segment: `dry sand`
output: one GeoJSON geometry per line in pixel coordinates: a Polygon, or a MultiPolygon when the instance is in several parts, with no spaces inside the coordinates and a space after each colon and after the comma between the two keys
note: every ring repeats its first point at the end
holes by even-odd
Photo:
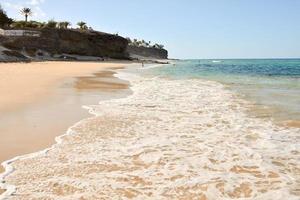
{"type": "MultiPolygon", "coordinates": [[[[113,77],[113,70],[121,68],[130,64],[126,62],[107,62],[103,63],[81,62],[42,62],[38,63],[14,63],[0,64],[0,139],[0,163],[16,156],[33,152],[43,149],[54,143],[55,136],[61,135],[73,124],[81,119],[90,116],[81,106],[88,104],[97,104],[101,99],[115,97],[128,93],[128,84],[118,79],[113,77]],[[115,91],[123,91],[123,93],[117,92],[115,91]]],[[[0,168],[0,174],[3,169],[0,168]]]]}
{"type": "Polygon", "coordinates": [[[32,103],[41,98],[46,96],[53,91],[52,89],[57,87],[65,78],[87,75],[104,69],[113,68],[118,68],[123,66],[127,63],[113,62],[109,63],[85,62],[38,62],[36,63],[9,63],[0,65],[0,92],[1,96],[0,101],[0,112],[16,109],[29,103],[32,103]]]}

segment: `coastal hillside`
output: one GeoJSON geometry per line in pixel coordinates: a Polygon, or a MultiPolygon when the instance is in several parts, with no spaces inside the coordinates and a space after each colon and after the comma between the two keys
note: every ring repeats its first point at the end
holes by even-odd
{"type": "Polygon", "coordinates": [[[136,45],[130,45],[127,39],[117,35],[90,30],[70,29],[38,28],[24,28],[22,29],[11,29],[3,30],[6,34],[0,34],[0,61],[17,61],[38,60],[61,59],[83,59],[84,56],[87,60],[92,59],[108,58],[119,59],[168,59],[168,51],[161,47],[136,45]]]}
{"type": "Polygon", "coordinates": [[[76,24],[77,27],[72,26],[71,22],[65,21],[59,21],[50,20],[47,22],[35,21],[33,20],[29,21],[28,18],[32,16],[33,12],[31,8],[24,8],[19,11],[24,16],[26,20],[15,20],[9,17],[0,5],[0,61],[8,62],[15,61],[46,60],[102,60],[111,58],[114,59],[123,59],[127,60],[132,59],[168,59],[168,53],[161,44],[157,44],[151,45],[151,41],[140,40],[121,37],[117,34],[112,34],[96,31],[85,22],[81,21],[76,24]]]}
{"type": "Polygon", "coordinates": [[[128,43],[126,39],[122,37],[110,34],[94,31],[84,31],[72,29],[58,29],[45,28],[41,29],[31,29],[27,31],[34,31],[39,35],[35,36],[30,35],[14,36],[6,36],[4,35],[0,36],[0,43],[3,47],[25,55],[30,57],[35,58],[46,56],[53,57],[54,55],[71,54],[73,55],[88,56],[109,58],[122,59],[128,59],[129,57],[127,51],[126,51],[128,43]]]}

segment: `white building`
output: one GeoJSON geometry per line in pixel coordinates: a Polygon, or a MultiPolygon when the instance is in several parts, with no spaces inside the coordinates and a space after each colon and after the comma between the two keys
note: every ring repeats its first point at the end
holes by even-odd
{"type": "Polygon", "coordinates": [[[35,37],[39,37],[41,33],[38,31],[22,30],[8,30],[0,29],[0,35],[5,36],[24,36],[35,37]]]}

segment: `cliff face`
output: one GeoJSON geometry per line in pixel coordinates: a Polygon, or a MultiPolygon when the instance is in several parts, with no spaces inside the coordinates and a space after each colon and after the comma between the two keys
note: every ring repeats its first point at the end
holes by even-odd
{"type": "Polygon", "coordinates": [[[10,36],[0,36],[0,44],[9,49],[21,51],[24,51],[30,55],[34,56],[39,51],[45,51],[51,55],[58,54],[74,54],[76,55],[87,56],[106,57],[120,59],[128,59],[129,56],[126,50],[128,43],[126,39],[119,36],[93,31],[66,30],[60,29],[41,29],[40,32],[41,32],[40,37],[32,37],[20,36],[16,37],[10,36]]]}
{"type": "Polygon", "coordinates": [[[130,44],[127,48],[127,52],[129,53],[130,57],[135,58],[143,57],[146,58],[166,59],[168,58],[168,51],[164,49],[150,48],[146,47],[142,47],[130,46],[130,44]]]}

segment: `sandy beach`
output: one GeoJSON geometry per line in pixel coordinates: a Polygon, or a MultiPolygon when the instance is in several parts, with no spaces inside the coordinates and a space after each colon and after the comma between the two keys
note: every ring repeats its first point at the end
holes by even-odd
{"type": "MultiPolygon", "coordinates": [[[[221,199],[255,199],[259,200],[272,199],[280,200],[286,198],[296,200],[299,196],[299,145],[297,141],[300,129],[278,126],[270,121],[269,117],[255,117],[248,114],[252,103],[243,99],[224,85],[215,81],[199,79],[175,79],[148,74],[150,69],[163,70],[165,66],[155,65],[142,68],[134,67],[123,70],[117,70],[116,78],[113,71],[129,65],[120,63],[105,64],[101,67],[96,63],[91,63],[91,70],[68,74],[64,77],[55,78],[52,85],[49,80],[47,89],[51,93],[42,95],[40,99],[20,104],[18,109],[7,108],[2,110],[8,122],[2,121],[10,131],[3,131],[9,134],[2,138],[11,138],[2,143],[7,145],[2,152],[13,152],[17,155],[23,155],[25,151],[37,153],[19,157],[10,163],[4,162],[6,173],[0,176],[0,185],[7,189],[2,196],[11,199],[119,199],[200,199],[204,200],[221,199]],[[35,129],[28,127],[30,131],[23,131],[28,119],[38,125],[35,129]],[[9,117],[15,111],[19,117],[17,121],[22,123],[15,125],[14,117],[9,117]],[[19,144],[30,144],[25,148],[16,150],[19,144]],[[87,110],[82,109],[82,105],[86,105],[91,115],[87,115],[87,110]],[[56,144],[52,139],[57,135],[56,144]],[[20,141],[11,140],[22,137],[20,141]],[[49,147],[46,151],[37,151],[49,147]],[[125,98],[114,98],[120,96],[125,98]]],[[[72,68],[73,64],[84,69],[85,63],[60,63],[59,65],[72,68]]],[[[42,67],[44,63],[34,63],[42,67]]]]}
{"type": "MultiPolygon", "coordinates": [[[[124,66],[124,63],[118,62],[105,63],[81,62],[36,62],[32,63],[17,63],[1,64],[0,79],[0,93],[5,95],[1,95],[0,104],[0,111],[11,111],[17,109],[23,105],[33,103],[42,98],[46,97],[49,93],[53,92],[53,88],[56,88],[64,79],[69,78],[88,75],[105,69],[114,68],[119,68],[124,66]]],[[[110,74],[102,74],[106,76],[110,74]]],[[[85,86],[77,86],[78,87],[83,87],[85,86]]]]}
{"type": "Polygon", "coordinates": [[[300,200],[300,51],[299,38],[300,1],[236,1],[232,4],[227,1],[72,1],[29,0],[2,0],[0,4],[0,200],[206,200],[300,200]]]}
{"type": "Polygon", "coordinates": [[[218,82],[193,79],[187,80],[176,80],[154,77],[147,78],[131,73],[122,72],[117,74],[121,79],[130,81],[130,87],[132,94],[124,98],[112,99],[100,102],[96,105],[89,106],[90,111],[94,116],[84,120],[71,127],[68,132],[57,140],[57,144],[47,151],[20,158],[9,165],[15,169],[4,178],[8,189],[7,195],[13,194],[9,199],[115,199],[200,199],[204,200],[221,199],[255,199],[259,200],[270,199],[289,199],[296,200],[299,195],[298,185],[299,157],[296,140],[298,136],[298,129],[288,129],[274,125],[267,119],[250,117],[246,114],[248,102],[238,98],[234,93],[225,89],[223,85],[218,82]]]}
{"type": "MultiPolygon", "coordinates": [[[[87,110],[83,109],[81,105],[90,104],[97,104],[99,100],[108,98],[121,96],[128,92],[128,83],[120,80],[114,77],[114,70],[122,68],[130,63],[122,62],[105,62],[100,63],[94,62],[36,62],[32,63],[14,63],[0,64],[0,92],[1,96],[0,101],[0,162],[10,159],[16,156],[38,151],[50,146],[54,143],[54,138],[66,132],[67,128],[82,119],[90,116],[87,110]]],[[[4,169],[0,168],[0,172],[4,169]]]]}

